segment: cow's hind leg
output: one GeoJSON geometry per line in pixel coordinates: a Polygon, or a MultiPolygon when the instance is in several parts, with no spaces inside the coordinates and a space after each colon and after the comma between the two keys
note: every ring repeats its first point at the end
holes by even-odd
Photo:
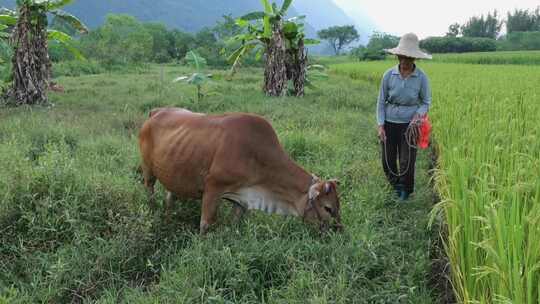
{"type": "Polygon", "coordinates": [[[155,195],[154,187],[156,182],[156,178],[148,167],[143,164],[144,165],[141,165],[143,173],[144,183],[144,185],[148,193],[149,205],[151,209],[151,210],[155,210],[157,208],[155,200],[155,195]]]}
{"type": "Polygon", "coordinates": [[[165,216],[168,221],[170,220],[172,210],[173,206],[174,203],[177,198],[175,194],[169,191],[167,191],[167,194],[165,202],[165,216]]]}
{"type": "Polygon", "coordinates": [[[210,226],[215,223],[216,219],[217,212],[219,205],[220,201],[220,195],[222,194],[217,187],[211,187],[207,186],[203,194],[202,204],[202,208],[200,226],[200,234],[203,235],[207,233],[210,226]]]}

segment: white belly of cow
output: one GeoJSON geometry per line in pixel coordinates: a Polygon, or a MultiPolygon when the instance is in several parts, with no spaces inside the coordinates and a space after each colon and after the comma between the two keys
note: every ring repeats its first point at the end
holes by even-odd
{"type": "Polygon", "coordinates": [[[259,188],[254,187],[250,188],[246,188],[242,189],[236,193],[228,193],[223,196],[223,198],[230,199],[242,205],[244,208],[249,209],[260,210],[270,214],[293,215],[298,215],[296,210],[288,204],[277,199],[270,193],[259,188]]]}

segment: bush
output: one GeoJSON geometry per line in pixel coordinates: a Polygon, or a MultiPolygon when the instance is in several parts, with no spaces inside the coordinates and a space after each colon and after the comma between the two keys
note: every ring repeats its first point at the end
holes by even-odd
{"type": "Polygon", "coordinates": [[[77,76],[86,75],[99,74],[105,72],[105,68],[96,61],[82,61],[73,60],[69,61],[65,61],[61,62],[55,64],[53,68],[53,77],[68,76],[77,76]]]}
{"type": "Polygon", "coordinates": [[[384,60],[386,57],[386,53],[383,49],[379,49],[361,46],[360,47],[353,49],[350,55],[354,58],[360,61],[367,61],[384,60]]]}
{"type": "Polygon", "coordinates": [[[540,50],[540,31],[536,31],[532,32],[513,32],[508,34],[498,41],[498,46],[499,50],[509,51],[520,50],[540,50]]]}
{"type": "Polygon", "coordinates": [[[488,52],[497,50],[497,45],[495,39],[484,38],[456,37],[430,37],[420,42],[420,47],[431,53],[451,53],[474,52],[488,52]]]}

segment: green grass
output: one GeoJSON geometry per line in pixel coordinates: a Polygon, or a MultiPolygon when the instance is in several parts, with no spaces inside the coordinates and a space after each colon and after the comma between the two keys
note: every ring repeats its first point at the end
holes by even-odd
{"type": "Polygon", "coordinates": [[[434,62],[465,64],[497,65],[506,65],[510,64],[515,65],[540,65],[540,51],[502,51],[498,52],[482,52],[474,53],[452,54],[434,54],[433,57],[434,62]]]}
{"type": "MultiPolygon", "coordinates": [[[[223,72],[217,71],[210,89],[221,92],[199,103],[195,102],[195,88],[171,82],[173,78],[189,72],[181,67],[166,66],[161,80],[161,67],[153,66],[133,73],[117,73],[57,78],[58,83],[65,87],[65,93],[52,95],[53,108],[1,108],[0,116],[0,303],[54,302],[149,303],[434,303],[434,291],[428,288],[430,239],[431,233],[426,229],[432,200],[427,175],[427,156],[422,154],[419,162],[417,194],[409,204],[396,204],[387,186],[379,162],[379,149],[375,135],[374,114],[377,86],[336,75],[320,85],[321,91],[310,91],[305,98],[270,99],[261,94],[261,69],[244,70],[230,82],[225,79],[223,72]],[[287,151],[306,169],[325,178],[335,177],[341,180],[342,215],[346,230],[341,234],[319,235],[315,227],[306,226],[299,219],[274,216],[253,212],[240,224],[232,223],[229,205],[223,204],[217,226],[206,238],[198,235],[200,201],[186,201],[177,204],[172,222],[166,222],[160,213],[150,213],[138,168],[137,131],[150,109],[161,106],[178,106],[204,112],[244,111],[258,113],[270,119],[287,151]]],[[[161,201],[165,192],[159,187],[158,195],[161,201]]]]}
{"type": "MultiPolygon", "coordinates": [[[[443,199],[434,212],[442,211],[448,230],[447,251],[451,264],[453,284],[459,301],[463,303],[540,303],[540,185],[538,176],[540,165],[540,128],[537,122],[540,112],[538,83],[540,83],[540,67],[510,65],[502,66],[434,63],[423,62],[419,64],[430,76],[434,94],[432,112],[435,137],[439,154],[439,170],[437,174],[437,189],[443,199]]],[[[378,63],[346,64],[333,66],[334,71],[358,80],[375,84],[379,83],[382,73],[395,63],[378,63]]]]}

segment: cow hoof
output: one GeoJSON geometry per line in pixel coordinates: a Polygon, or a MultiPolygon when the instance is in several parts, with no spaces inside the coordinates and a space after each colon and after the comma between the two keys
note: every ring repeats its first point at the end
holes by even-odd
{"type": "Polygon", "coordinates": [[[200,235],[206,235],[209,229],[209,224],[205,223],[201,223],[200,226],[200,235]]]}

